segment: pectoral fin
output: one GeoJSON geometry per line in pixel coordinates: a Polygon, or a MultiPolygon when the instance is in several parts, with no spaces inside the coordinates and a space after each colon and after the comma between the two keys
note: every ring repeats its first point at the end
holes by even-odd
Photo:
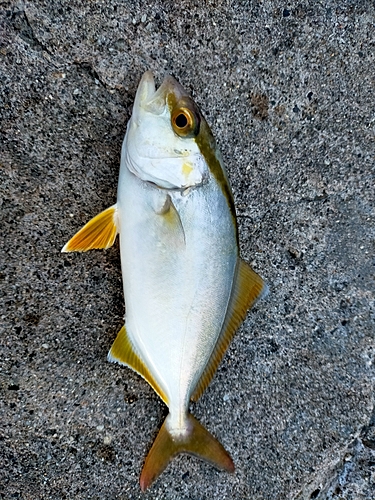
{"type": "Polygon", "coordinates": [[[236,331],[245,318],[248,310],[261,298],[265,295],[268,289],[261,277],[254,272],[249,265],[245,263],[242,259],[238,259],[236,276],[226,316],[220,336],[212,353],[208,363],[192,395],[192,400],[197,401],[205,391],[212,379],[236,331]]]}
{"type": "Polygon", "coordinates": [[[119,332],[108,354],[108,360],[111,362],[117,362],[129,367],[143,377],[151,386],[163,401],[168,404],[167,398],[152,375],[143,361],[136,352],[127,333],[125,326],[123,326],[119,332]]]}
{"type": "Polygon", "coordinates": [[[155,212],[162,217],[166,229],[174,236],[173,240],[176,245],[181,244],[186,245],[185,233],[179,213],[174,205],[170,195],[168,193],[163,205],[155,212]]]}
{"type": "Polygon", "coordinates": [[[117,204],[100,213],[92,219],[79,231],[73,236],[63,248],[61,252],[72,252],[77,251],[82,252],[94,249],[105,249],[112,246],[118,233],[117,214],[117,204]]]}

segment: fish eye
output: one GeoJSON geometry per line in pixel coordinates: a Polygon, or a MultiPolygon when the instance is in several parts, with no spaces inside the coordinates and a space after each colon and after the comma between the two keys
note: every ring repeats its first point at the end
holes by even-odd
{"type": "Polygon", "coordinates": [[[176,134],[181,137],[191,137],[197,135],[199,131],[199,119],[197,114],[192,110],[187,107],[183,106],[176,106],[172,112],[171,120],[173,129],[176,134]]]}
{"type": "Polygon", "coordinates": [[[175,124],[179,129],[181,128],[185,128],[188,124],[188,120],[185,114],[181,113],[177,115],[175,119],[175,124]]]}

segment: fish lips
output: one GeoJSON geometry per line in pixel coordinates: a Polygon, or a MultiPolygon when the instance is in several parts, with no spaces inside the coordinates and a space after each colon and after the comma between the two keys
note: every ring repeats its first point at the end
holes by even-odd
{"type": "Polygon", "coordinates": [[[151,71],[147,71],[143,75],[139,84],[136,95],[133,110],[133,114],[136,119],[141,108],[158,115],[162,114],[168,104],[167,101],[169,95],[173,95],[174,99],[177,101],[184,97],[189,97],[189,95],[181,85],[172,76],[167,75],[157,90],[155,84],[154,77],[151,71]]]}

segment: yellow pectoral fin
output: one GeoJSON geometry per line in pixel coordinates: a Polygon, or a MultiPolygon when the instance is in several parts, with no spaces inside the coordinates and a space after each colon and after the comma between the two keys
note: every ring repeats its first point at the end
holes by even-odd
{"type": "Polygon", "coordinates": [[[229,305],[220,336],[212,353],[208,363],[192,395],[192,400],[197,401],[205,391],[212,379],[236,331],[245,318],[248,310],[261,298],[267,293],[268,288],[260,276],[253,271],[250,266],[240,259],[238,259],[236,276],[229,305]]]}
{"type": "Polygon", "coordinates": [[[117,216],[117,204],[100,213],[92,219],[79,231],[73,236],[63,248],[61,252],[72,252],[77,251],[82,252],[94,249],[105,249],[112,246],[118,233],[117,216]]]}
{"type": "Polygon", "coordinates": [[[167,398],[150,372],[145,364],[134,349],[126,331],[125,325],[123,326],[119,332],[108,354],[108,360],[111,362],[117,362],[129,367],[143,377],[151,386],[163,401],[168,404],[167,398]]]}

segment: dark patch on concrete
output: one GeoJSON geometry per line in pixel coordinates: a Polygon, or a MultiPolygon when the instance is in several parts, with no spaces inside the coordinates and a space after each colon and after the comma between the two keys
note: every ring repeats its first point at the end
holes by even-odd
{"type": "Polygon", "coordinates": [[[262,94],[256,93],[252,93],[250,96],[251,110],[255,118],[262,120],[264,120],[268,117],[269,109],[269,100],[267,96],[262,94]]]}

